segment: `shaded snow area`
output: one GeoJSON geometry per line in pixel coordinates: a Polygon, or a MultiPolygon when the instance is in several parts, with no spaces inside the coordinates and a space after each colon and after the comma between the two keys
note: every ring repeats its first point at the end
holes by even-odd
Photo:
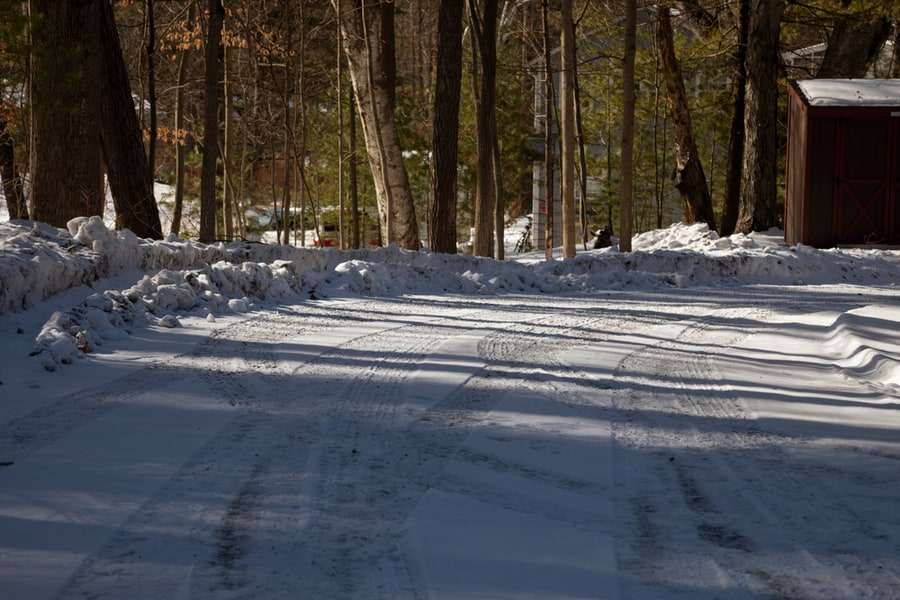
{"type": "Polygon", "coordinates": [[[820,250],[782,245],[779,232],[721,238],[703,227],[679,225],[635,237],[632,253],[592,249],[566,261],[529,253],[501,261],[388,248],[362,251],[316,250],[241,243],[206,246],[178,239],[150,242],[107,229],[99,219],[78,219],[65,231],[23,222],[0,224],[0,598],[402,598],[819,599],[900,598],[900,252],[880,249],[820,250]]]}

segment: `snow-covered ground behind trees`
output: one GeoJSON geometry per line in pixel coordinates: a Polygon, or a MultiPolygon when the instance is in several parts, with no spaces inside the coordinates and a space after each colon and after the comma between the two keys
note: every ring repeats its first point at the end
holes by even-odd
{"type": "Polygon", "coordinates": [[[720,238],[703,227],[678,225],[636,236],[630,254],[611,248],[548,261],[536,253],[499,261],[386,248],[355,251],[300,249],[245,243],[203,245],[178,239],[150,242],[108,229],[100,219],[80,219],[65,231],[29,223],[0,222],[0,597],[5,598],[824,598],[900,598],[900,251],[785,247],[778,232],[720,238]]]}

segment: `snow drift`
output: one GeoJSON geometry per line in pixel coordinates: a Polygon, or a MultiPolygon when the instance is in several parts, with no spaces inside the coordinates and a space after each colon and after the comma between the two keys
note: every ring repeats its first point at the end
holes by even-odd
{"type": "Polygon", "coordinates": [[[86,294],[81,304],[53,314],[35,340],[34,352],[50,370],[148,323],[169,327],[178,326],[178,314],[208,315],[249,311],[256,303],[297,295],[319,298],[347,295],[394,296],[406,293],[525,294],[566,294],[649,286],[654,288],[759,284],[896,284],[900,277],[900,253],[888,250],[848,249],[821,250],[780,245],[777,231],[760,236],[735,235],[722,238],[703,225],[676,225],[635,237],[632,253],[620,253],[616,247],[582,252],[570,260],[546,260],[536,252],[505,261],[487,260],[468,256],[406,251],[395,247],[359,250],[311,249],[246,242],[203,244],[171,237],[161,241],[141,240],[129,231],[111,231],[99,217],[73,219],[65,231],[37,223],[13,222],[0,224],[0,313],[23,311],[63,290],[85,286],[86,294]],[[91,291],[95,281],[133,274],[133,284],[120,290],[91,291]]]}

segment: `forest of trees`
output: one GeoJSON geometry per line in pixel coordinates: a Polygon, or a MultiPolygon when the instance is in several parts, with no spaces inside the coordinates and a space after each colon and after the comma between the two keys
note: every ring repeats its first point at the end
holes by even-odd
{"type": "Polygon", "coordinates": [[[103,213],[108,188],[119,227],[153,239],[174,234],[202,241],[252,239],[264,228],[277,228],[277,242],[305,244],[305,230],[333,229],[342,248],[390,244],[452,253],[474,233],[472,252],[503,259],[503,230],[508,219],[531,213],[533,188],[562,205],[562,239],[547,239],[569,257],[597,226],[616,227],[628,251],[631,233],[664,226],[673,220],[706,223],[724,235],[780,226],[784,145],[783,89],[786,78],[900,77],[900,5],[891,0],[471,0],[0,0],[0,176],[11,219],[34,219],[63,227],[73,217],[103,213]],[[168,184],[171,193],[154,195],[154,183],[168,184]]]}

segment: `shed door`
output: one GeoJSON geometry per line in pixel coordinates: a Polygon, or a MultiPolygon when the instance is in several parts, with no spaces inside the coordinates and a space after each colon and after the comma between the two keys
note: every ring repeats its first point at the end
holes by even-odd
{"type": "Polygon", "coordinates": [[[889,209],[889,222],[892,226],[889,237],[891,244],[900,244],[900,111],[892,113],[890,121],[890,134],[888,142],[891,168],[890,179],[890,191],[891,205],[889,209]]]}
{"type": "Polygon", "coordinates": [[[878,119],[842,119],[838,127],[836,161],[836,196],[834,206],[835,241],[839,244],[881,244],[897,242],[893,210],[895,192],[891,173],[896,153],[890,140],[896,139],[892,134],[893,119],[882,118],[878,119]]]}

